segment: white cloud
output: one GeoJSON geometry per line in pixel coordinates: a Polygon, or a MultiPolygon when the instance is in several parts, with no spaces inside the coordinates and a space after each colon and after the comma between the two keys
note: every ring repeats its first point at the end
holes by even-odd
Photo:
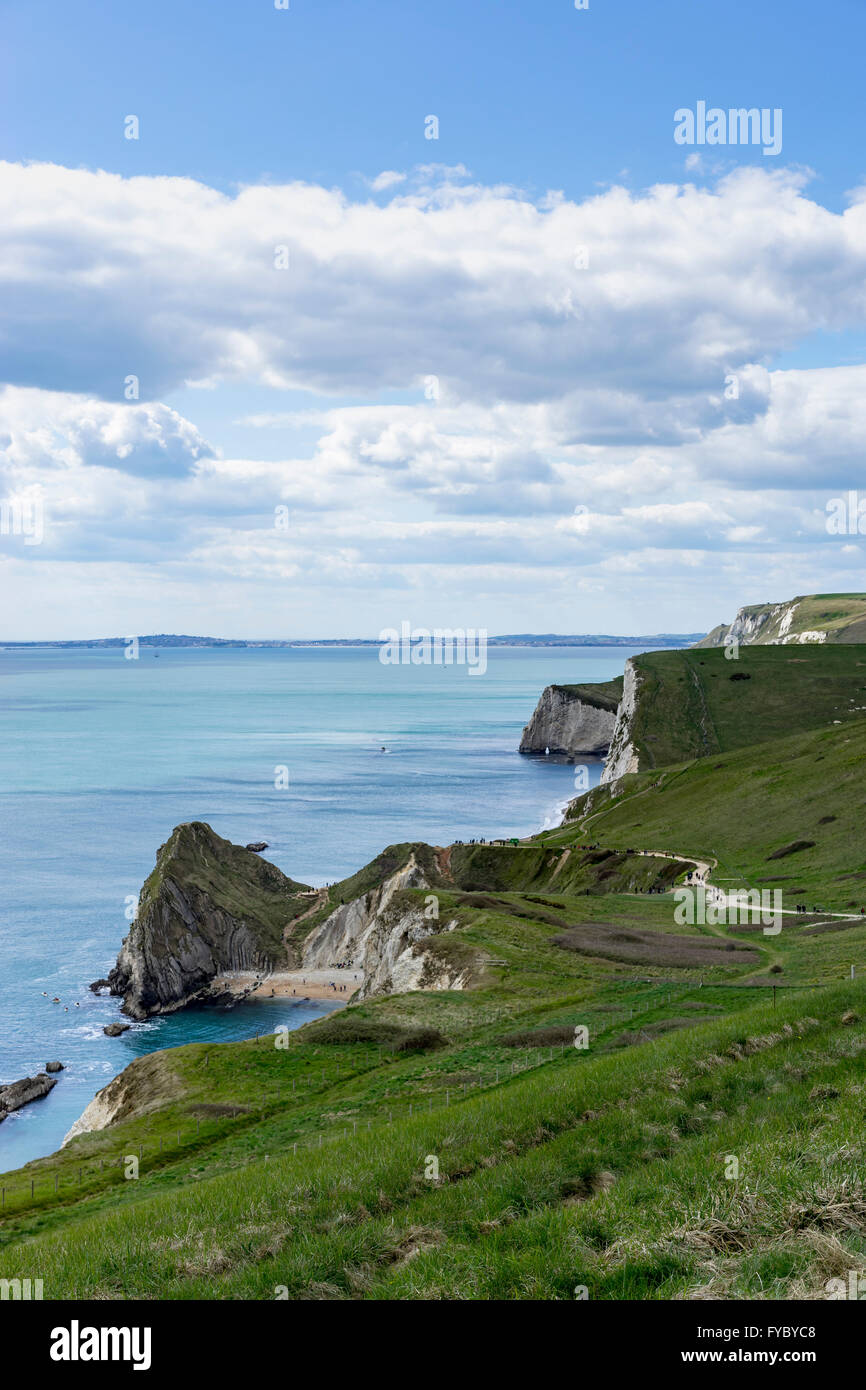
{"type": "Polygon", "coordinates": [[[9,213],[0,229],[0,281],[9,323],[0,350],[0,464],[6,496],[45,496],[46,540],[25,552],[0,545],[0,560],[22,601],[22,622],[38,600],[52,613],[59,602],[18,575],[49,572],[77,606],[101,563],[133,604],[138,587],[116,577],[134,571],[180,611],[199,593],[217,596],[244,631],[242,594],[255,593],[256,613],[278,621],[274,585],[304,596],[306,633],[382,627],[376,601],[409,591],[491,606],[475,625],[571,629],[606,625],[602,613],[580,622],[570,607],[576,593],[630,614],[654,595],[668,615],[649,626],[701,626],[683,606],[767,596],[855,582],[861,552],[826,535],[825,498],[860,479],[866,412],[866,367],[771,371],[773,354],[813,331],[861,324],[866,316],[866,201],[858,194],[843,214],[807,199],[802,176],[743,169],[711,188],[661,186],[638,195],[614,187],[578,205],[553,192],[535,203],[517,189],[478,187],[461,167],[382,172],[371,186],[394,195],[382,205],[303,184],[243,189],[234,199],[189,180],[135,178],[42,166],[1,165],[0,190],[9,213]],[[158,399],[187,381],[218,389],[226,380],[308,388],[327,396],[318,410],[259,410],[239,422],[247,431],[243,456],[224,458],[190,421],[158,399]],[[312,447],[270,460],[255,457],[265,429],[317,434],[312,447]],[[361,594],[349,623],[334,618],[333,591],[361,594]],[[141,379],[142,402],[122,398],[129,373],[141,379]],[[273,526],[278,503],[292,510],[287,533],[273,526]],[[278,245],[289,249],[289,270],[273,267],[278,245]],[[423,396],[429,377],[438,379],[438,401],[423,396]]]}
{"type": "Polygon", "coordinates": [[[246,379],[335,393],[405,389],[428,373],[438,375],[456,400],[554,401],[582,387],[650,401],[719,389],[725,373],[792,343],[808,330],[860,322],[866,309],[866,204],[833,213],[805,197],[802,176],[743,168],[710,189],[661,185],[637,195],[616,187],[577,205],[555,194],[535,203],[517,190],[459,183],[459,171],[425,170],[427,179],[381,205],[306,184],[246,187],[233,198],[186,178],[131,178],[51,166],[2,164],[0,193],[6,213],[0,232],[0,283],[6,305],[8,336],[0,348],[0,380],[119,399],[127,372],[138,375],[145,400],[162,396],[186,381],[246,379]],[[288,248],[288,270],[274,268],[277,247],[288,248]],[[579,245],[590,253],[586,270],[574,265],[579,245]]]}
{"type": "Polygon", "coordinates": [[[377,192],[387,191],[396,186],[406,181],[407,176],[405,173],[392,170],[384,170],[370,182],[370,187],[377,192]]]}

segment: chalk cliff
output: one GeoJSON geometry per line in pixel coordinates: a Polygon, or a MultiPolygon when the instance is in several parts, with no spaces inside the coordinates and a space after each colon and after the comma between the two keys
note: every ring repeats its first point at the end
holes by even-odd
{"type": "Polygon", "coordinates": [[[747,606],[739,609],[732,624],[721,623],[695,645],[700,648],[723,646],[736,642],[741,645],[766,645],[858,643],[866,642],[866,595],[859,593],[798,596],[789,601],[747,606]]]}
{"type": "Polygon", "coordinates": [[[622,687],[622,679],[597,685],[553,685],[546,687],[530,720],[523,730],[519,751],[525,754],[555,754],[575,760],[581,757],[603,757],[607,753],[616,724],[616,713],[622,687]]]}
{"type": "Polygon", "coordinates": [[[61,1148],[81,1134],[103,1129],[116,1122],[148,1114],[183,1095],[183,1086],[172,1068],[170,1051],[153,1053],[136,1059],[97,1093],[64,1137],[61,1148]]]}
{"type": "Polygon", "coordinates": [[[465,960],[455,961],[429,948],[432,939],[455,928],[456,920],[443,925],[438,918],[438,897],[432,893],[424,904],[399,898],[402,890],[430,888],[430,881],[412,853],[405,864],[379,885],[339,907],[311,932],[303,947],[302,968],[313,969],[343,964],[364,972],[364,980],[355,1000],[382,993],[396,993],[419,989],[461,989],[467,984],[469,971],[465,960]]]}
{"type": "Polygon", "coordinates": [[[637,750],[632,740],[632,726],[637,704],[639,685],[639,674],[633,658],[629,658],[625,666],[622,698],[617,713],[615,727],[601,779],[602,784],[612,783],[622,776],[640,770],[637,750]]]}

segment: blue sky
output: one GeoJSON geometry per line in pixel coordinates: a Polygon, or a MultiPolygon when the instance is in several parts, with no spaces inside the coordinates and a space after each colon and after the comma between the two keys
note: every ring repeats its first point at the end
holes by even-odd
{"type": "Polygon", "coordinates": [[[866,340],[862,63],[866,10],[859,0],[716,5],[567,0],[403,3],[296,0],[283,12],[267,0],[148,0],[147,4],[1,3],[0,138],[7,226],[0,234],[6,323],[0,341],[0,490],[11,506],[44,508],[43,538],[0,534],[0,576],[10,597],[3,637],[53,637],[170,629],[261,636],[369,635],[401,621],[507,630],[690,630],[715,623],[741,604],[816,589],[863,589],[861,541],[826,535],[826,501],[860,480],[866,340]],[[751,145],[684,149],[673,140],[674,111],[697,104],[783,110],[783,148],[776,158],[751,145]],[[291,526],[275,536],[275,506],[289,506],[291,526]],[[272,262],[281,244],[292,262],[282,278],[272,262]],[[124,118],[138,116],[140,139],[124,139],[124,118]],[[427,115],[438,117],[439,139],[424,139],[427,115]]]}
{"type": "Polygon", "coordinates": [[[275,12],[268,0],[151,0],[141,5],[46,0],[38,5],[3,4],[5,60],[0,108],[6,157],[105,168],[121,173],[190,176],[227,191],[237,182],[302,179],[352,189],[354,176],[428,160],[421,116],[434,111],[442,120],[437,156],[442,163],[464,163],[482,183],[510,182],[538,192],[557,187],[578,198],[622,177],[631,188],[681,176],[682,160],[670,137],[673,109],[703,99],[726,106],[784,107],[786,162],[808,165],[819,172],[823,202],[832,207],[866,174],[862,129],[862,58],[866,40],[866,7],[858,0],[816,5],[813,0],[728,0],[722,5],[644,0],[590,0],[589,11],[576,11],[569,0],[429,0],[292,0],[289,12],[275,12]],[[137,144],[118,140],[118,111],[140,113],[145,137],[137,144]]]}

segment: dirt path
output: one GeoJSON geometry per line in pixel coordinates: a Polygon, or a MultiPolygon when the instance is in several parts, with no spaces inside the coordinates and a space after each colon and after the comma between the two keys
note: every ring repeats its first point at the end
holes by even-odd
{"type": "Polygon", "coordinates": [[[307,919],[318,911],[328,900],[328,890],[325,886],[316,890],[316,896],[311,906],[301,914],[287,923],[283,930],[283,943],[288,946],[290,937],[299,923],[307,919]]]}

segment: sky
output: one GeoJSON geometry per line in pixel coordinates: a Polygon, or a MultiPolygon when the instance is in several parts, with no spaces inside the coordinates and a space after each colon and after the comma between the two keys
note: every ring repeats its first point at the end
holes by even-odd
{"type": "Polygon", "coordinates": [[[866,590],[858,502],[866,418],[866,178],[862,86],[866,9],[861,0],[731,0],[723,6],[627,0],[435,0],[288,0],[148,0],[147,5],[0,1],[0,641],[179,632],[250,638],[372,637],[401,623],[506,632],[693,632],[732,618],[738,606],[806,593],[866,590]],[[841,535],[827,524],[842,497],[853,519],[841,535]],[[736,111],[764,113],[746,132],[736,111]]]}

